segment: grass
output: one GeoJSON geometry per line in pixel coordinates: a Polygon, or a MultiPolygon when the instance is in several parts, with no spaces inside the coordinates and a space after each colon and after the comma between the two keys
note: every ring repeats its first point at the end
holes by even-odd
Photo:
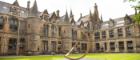
{"type": "MultiPolygon", "coordinates": [[[[94,53],[96,54],[92,53],[94,54],[89,54],[83,59],[86,60],[140,60],[140,53],[94,53]]],[[[8,56],[4,57],[6,56],[2,56],[1,55],[0,60],[66,60],[63,55],[45,55],[43,56],[8,56]]],[[[75,58],[81,56],[81,54],[73,54],[69,56],[75,58]]]]}

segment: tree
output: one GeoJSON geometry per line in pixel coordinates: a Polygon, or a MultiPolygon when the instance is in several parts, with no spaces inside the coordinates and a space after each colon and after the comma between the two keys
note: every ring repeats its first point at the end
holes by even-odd
{"type": "Polygon", "coordinates": [[[131,3],[134,2],[137,4],[132,6],[134,7],[133,8],[135,9],[135,15],[132,16],[133,19],[136,25],[134,26],[139,28],[137,29],[139,30],[137,34],[136,35],[140,36],[139,33],[140,35],[140,0],[123,0],[131,3]]]}
{"type": "Polygon", "coordinates": [[[124,0],[130,2],[134,2],[138,3],[134,6],[132,7],[135,8],[136,12],[136,13],[133,17],[133,18],[137,24],[140,24],[140,1],[138,0],[124,0]]]}

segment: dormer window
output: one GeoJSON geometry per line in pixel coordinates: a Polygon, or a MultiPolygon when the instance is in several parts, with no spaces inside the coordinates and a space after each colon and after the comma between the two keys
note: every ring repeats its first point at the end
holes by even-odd
{"type": "Polygon", "coordinates": [[[115,24],[114,20],[110,19],[109,23],[109,27],[113,27],[115,24]]]}
{"type": "Polygon", "coordinates": [[[0,29],[3,29],[3,21],[4,21],[2,16],[0,16],[0,29]]]}
{"type": "Polygon", "coordinates": [[[13,6],[10,8],[10,12],[15,15],[19,15],[20,13],[20,11],[18,7],[13,6]]]}
{"type": "Polygon", "coordinates": [[[126,15],[125,19],[124,17],[125,23],[126,25],[131,24],[133,23],[132,18],[130,16],[126,15]]]}

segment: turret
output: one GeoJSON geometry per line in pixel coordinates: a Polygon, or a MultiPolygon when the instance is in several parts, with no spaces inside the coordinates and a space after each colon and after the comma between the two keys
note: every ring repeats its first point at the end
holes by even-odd
{"type": "Polygon", "coordinates": [[[67,11],[66,11],[64,20],[65,22],[69,22],[69,19],[67,11]]]}
{"type": "Polygon", "coordinates": [[[98,7],[96,3],[95,2],[94,11],[93,18],[94,22],[97,21],[95,22],[100,22],[98,10],[98,7]]]}
{"type": "Polygon", "coordinates": [[[38,9],[36,0],[35,1],[33,7],[31,9],[31,16],[33,16],[37,17],[38,15],[38,9]]]}

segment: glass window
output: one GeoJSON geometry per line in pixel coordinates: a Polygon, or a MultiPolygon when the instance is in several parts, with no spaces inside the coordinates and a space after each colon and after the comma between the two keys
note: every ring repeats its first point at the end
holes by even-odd
{"type": "Polygon", "coordinates": [[[126,36],[131,36],[132,35],[132,31],[131,31],[130,27],[126,27],[126,36]]]}
{"type": "Polygon", "coordinates": [[[106,38],[106,31],[102,31],[102,38],[106,38]]]}
{"type": "Polygon", "coordinates": [[[61,34],[61,27],[59,27],[59,36],[63,36],[61,34]]]}
{"type": "Polygon", "coordinates": [[[77,32],[72,29],[72,40],[75,40],[77,37],[77,32]]]}
{"type": "Polygon", "coordinates": [[[48,25],[46,26],[45,27],[45,35],[48,36],[48,30],[49,32],[48,28],[49,30],[49,25],[48,25]]]}
{"type": "Polygon", "coordinates": [[[118,28],[118,35],[119,37],[123,36],[123,33],[122,28],[118,28]]]}
{"type": "Polygon", "coordinates": [[[109,30],[109,37],[112,38],[114,37],[114,33],[113,30],[109,30]]]}
{"type": "Polygon", "coordinates": [[[95,34],[95,40],[101,39],[100,38],[100,33],[99,32],[95,32],[94,36],[95,34]]]}
{"type": "Polygon", "coordinates": [[[14,32],[17,31],[18,27],[18,23],[17,18],[13,17],[11,17],[9,18],[10,30],[14,32]]]}
{"type": "Polygon", "coordinates": [[[52,25],[51,28],[52,29],[51,32],[52,33],[52,37],[56,36],[56,26],[54,25],[52,25]]]}
{"type": "Polygon", "coordinates": [[[0,29],[4,28],[3,27],[3,18],[4,17],[0,16],[0,29]]]}

